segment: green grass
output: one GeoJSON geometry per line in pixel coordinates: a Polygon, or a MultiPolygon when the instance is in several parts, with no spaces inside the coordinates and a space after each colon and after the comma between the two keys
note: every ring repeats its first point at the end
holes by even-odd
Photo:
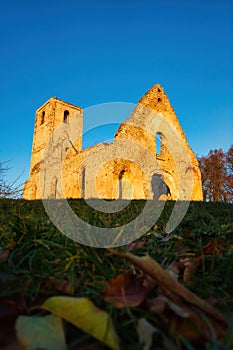
{"type": "MultiPolygon", "coordinates": [[[[16,276],[16,280],[3,283],[0,277],[0,298],[10,296],[14,299],[22,290],[22,286],[27,286],[25,291],[27,307],[30,307],[59,292],[48,290],[41,290],[40,286],[45,277],[53,277],[63,280],[67,280],[71,285],[73,295],[86,296],[92,299],[96,305],[110,312],[114,320],[125,350],[141,350],[135,331],[136,320],[141,317],[146,317],[146,312],[143,308],[136,308],[130,311],[126,309],[117,310],[100,298],[100,293],[104,288],[106,281],[120,274],[132,271],[132,266],[118,256],[114,256],[104,248],[94,248],[78,244],[60,233],[51,222],[46,214],[41,201],[7,200],[0,200],[0,248],[10,248],[10,253],[6,262],[0,262],[0,272],[16,276]]],[[[175,229],[173,238],[167,242],[162,241],[154,236],[154,232],[164,235],[164,229],[175,203],[167,202],[162,214],[157,223],[140,240],[146,240],[147,244],[132,251],[137,255],[148,253],[159,262],[164,262],[164,267],[168,266],[175,258],[182,247],[190,248],[191,252],[201,252],[203,247],[214,238],[219,244],[224,243],[221,254],[213,254],[202,257],[202,265],[194,275],[192,281],[186,286],[199,296],[205,298],[213,297],[218,300],[217,308],[225,314],[232,317],[233,303],[233,226],[232,222],[233,205],[222,203],[213,203],[191,202],[187,213],[181,224],[175,229]]],[[[70,200],[70,204],[74,211],[78,213],[81,218],[91,224],[103,227],[125,223],[138,215],[144,206],[144,201],[134,201],[122,212],[115,215],[99,213],[89,207],[81,200],[70,200]]],[[[70,338],[70,350],[77,340],[90,339],[86,335],[69,326],[67,331],[70,338]]],[[[157,339],[158,345],[161,340],[157,339]]]]}

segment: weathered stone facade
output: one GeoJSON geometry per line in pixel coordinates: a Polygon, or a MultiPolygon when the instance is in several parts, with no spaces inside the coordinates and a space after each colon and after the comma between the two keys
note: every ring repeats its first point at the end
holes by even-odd
{"type": "Polygon", "coordinates": [[[82,126],[83,112],[81,108],[55,98],[50,99],[36,111],[36,115],[30,173],[30,178],[24,185],[23,198],[27,199],[56,198],[68,198],[139,199],[158,199],[203,200],[201,178],[198,162],[185,137],[184,133],[165,93],[160,85],[155,85],[142,97],[129,118],[120,125],[114,137],[114,141],[110,144],[102,143],[82,151],[82,126]]]}

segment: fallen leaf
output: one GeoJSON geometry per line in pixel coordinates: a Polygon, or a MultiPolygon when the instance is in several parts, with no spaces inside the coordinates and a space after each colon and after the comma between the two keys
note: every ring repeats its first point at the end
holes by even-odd
{"type": "Polygon", "coordinates": [[[107,284],[104,290],[101,294],[104,300],[108,302],[113,302],[114,306],[119,308],[128,306],[129,307],[135,307],[141,304],[144,300],[146,296],[149,292],[155,285],[155,281],[151,278],[150,281],[143,276],[139,276],[131,274],[127,274],[123,275],[120,275],[113,279],[107,282],[107,284]]]}
{"type": "Polygon", "coordinates": [[[60,317],[53,315],[42,316],[44,317],[28,316],[21,316],[17,319],[16,324],[16,328],[17,336],[21,344],[28,350],[46,349],[47,350],[67,350],[63,328],[62,321],[60,317]]]}
{"type": "Polygon", "coordinates": [[[187,238],[191,237],[189,236],[191,235],[189,230],[185,228],[182,228],[181,231],[183,235],[187,238]]]}
{"type": "Polygon", "coordinates": [[[148,243],[145,241],[140,241],[138,242],[133,242],[127,245],[126,246],[126,251],[131,252],[129,251],[133,251],[135,248],[139,248],[144,246],[148,243]]]}
{"type": "Polygon", "coordinates": [[[9,249],[5,249],[0,247],[0,263],[5,262],[7,261],[9,254],[10,250],[9,252],[9,249]]]}
{"type": "Polygon", "coordinates": [[[195,294],[189,290],[173,277],[172,278],[168,271],[162,269],[159,263],[158,263],[148,255],[141,257],[136,256],[131,253],[123,253],[110,248],[109,250],[117,255],[122,257],[129,261],[135,266],[137,267],[147,275],[149,275],[157,281],[159,287],[164,294],[168,291],[170,298],[178,296],[182,300],[186,303],[196,307],[203,312],[214,319],[217,322],[221,323],[223,329],[227,327],[227,322],[224,316],[222,315],[216,310],[207,302],[199,297],[195,294]]]}
{"type": "Polygon", "coordinates": [[[180,259],[179,265],[183,270],[183,280],[185,283],[190,282],[194,274],[198,267],[198,264],[196,259],[194,258],[196,257],[192,257],[188,258],[180,259]]]}
{"type": "Polygon", "coordinates": [[[179,274],[180,273],[179,264],[175,261],[173,261],[168,267],[167,269],[166,269],[168,273],[169,273],[171,277],[176,278],[174,279],[178,280],[179,274]]]}
{"type": "Polygon", "coordinates": [[[53,291],[57,291],[68,295],[72,294],[72,286],[70,282],[66,280],[63,280],[57,279],[53,277],[48,277],[44,279],[43,279],[40,285],[40,290],[44,291],[46,290],[53,291]]]}
{"type": "MultiPolygon", "coordinates": [[[[202,334],[206,327],[201,328],[201,324],[203,327],[203,322],[196,322],[192,317],[190,318],[181,318],[175,315],[169,319],[169,333],[176,337],[182,337],[192,343],[192,345],[199,345],[194,349],[203,349],[202,345],[204,345],[206,337],[202,334]]],[[[193,349],[193,347],[190,348],[193,349]]]]}
{"type": "Polygon", "coordinates": [[[183,272],[183,278],[184,282],[190,282],[194,274],[198,267],[201,267],[203,262],[203,257],[207,258],[213,255],[221,255],[223,250],[225,246],[224,243],[220,243],[215,239],[214,239],[204,246],[202,250],[196,253],[185,252],[177,255],[177,258],[180,258],[178,263],[179,267],[183,272]]]}
{"type": "Polygon", "coordinates": [[[151,325],[145,318],[140,318],[137,325],[137,332],[139,336],[139,343],[143,345],[144,345],[143,350],[150,350],[153,342],[153,334],[158,332],[158,329],[151,325]]]}
{"type": "Polygon", "coordinates": [[[149,306],[149,310],[154,313],[157,314],[162,314],[167,309],[172,310],[176,315],[181,317],[182,318],[186,318],[190,317],[190,314],[185,310],[181,307],[162,294],[161,294],[156,297],[152,299],[149,300],[147,304],[149,306]]]}
{"type": "Polygon", "coordinates": [[[78,298],[72,297],[58,296],[47,299],[41,307],[42,308],[55,314],[69,322],[73,324],[85,332],[88,333],[94,337],[107,345],[114,350],[119,350],[119,342],[118,337],[116,333],[111,319],[108,314],[104,311],[98,308],[87,298],[78,298]]]}
{"type": "Polygon", "coordinates": [[[200,257],[204,255],[222,255],[223,248],[225,247],[225,244],[221,242],[219,242],[215,239],[214,239],[211,241],[206,245],[203,248],[200,252],[196,253],[195,257],[200,257]]]}

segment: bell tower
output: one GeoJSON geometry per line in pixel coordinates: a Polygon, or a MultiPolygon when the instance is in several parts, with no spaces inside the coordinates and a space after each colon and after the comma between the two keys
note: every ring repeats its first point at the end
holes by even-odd
{"type": "MultiPolygon", "coordinates": [[[[37,109],[35,118],[34,135],[33,140],[31,161],[30,172],[30,176],[29,180],[25,183],[23,193],[23,198],[28,199],[34,199],[41,198],[40,193],[39,174],[44,150],[48,142],[53,136],[52,136],[57,127],[62,123],[69,124],[69,119],[75,114],[77,115],[79,121],[78,126],[80,129],[80,136],[82,133],[82,109],[79,107],[69,103],[63,101],[55,97],[53,97],[46,101],[43,105],[37,109]]],[[[81,152],[82,148],[82,137],[80,137],[75,146],[76,152],[81,152]]],[[[62,160],[67,148],[68,150],[68,145],[61,145],[61,154],[60,156],[62,160]]]]}

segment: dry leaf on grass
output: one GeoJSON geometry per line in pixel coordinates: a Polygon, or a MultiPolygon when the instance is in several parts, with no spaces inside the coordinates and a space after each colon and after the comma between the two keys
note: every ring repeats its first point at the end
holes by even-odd
{"type": "Polygon", "coordinates": [[[141,304],[150,291],[156,284],[154,280],[152,279],[145,278],[145,276],[139,276],[131,274],[126,274],[124,275],[120,275],[113,279],[107,282],[106,286],[104,290],[101,294],[104,300],[108,302],[113,302],[114,306],[119,308],[124,307],[135,307],[141,304]]]}
{"type": "Polygon", "coordinates": [[[136,248],[140,248],[145,246],[147,243],[146,241],[140,241],[138,242],[133,242],[127,245],[126,246],[126,251],[130,252],[131,251],[132,251],[136,248]]]}
{"type": "Polygon", "coordinates": [[[197,269],[202,266],[203,260],[204,258],[208,260],[212,255],[221,255],[224,247],[225,247],[225,243],[220,243],[215,239],[214,239],[204,246],[202,250],[197,252],[197,253],[192,252],[191,253],[189,249],[186,253],[185,251],[179,254],[177,254],[177,261],[176,263],[181,273],[183,273],[183,282],[187,282],[191,281],[192,278],[197,269]]]}
{"type": "Polygon", "coordinates": [[[70,282],[66,280],[63,280],[57,279],[53,277],[48,277],[44,279],[43,279],[40,285],[40,290],[45,291],[45,290],[54,291],[58,291],[65,294],[71,295],[72,293],[72,286],[70,282]]]}
{"type": "Polygon", "coordinates": [[[163,314],[166,309],[169,310],[173,311],[176,315],[182,317],[182,318],[186,318],[190,317],[190,314],[188,312],[178,305],[170,300],[169,298],[162,294],[161,294],[156,297],[152,299],[148,300],[147,306],[148,304],[149,309],[152,313],[159,314],[163,314]]]}
{"type": "Polygon", "coordinates": [[[5,249],[1,247],[0,248],[0,263],[5,262],[7,261],[9,254],[10,250],[9,252],[9,249],[5,249]]]}
{"type": "Polygon", "coordinates": [[[118,337],[116,333],[111,319],[109,315],[104,311],[98,308],[87,298],[80,298],[61,296],[48,298],[41,307],[41,308],[51,312],[55,314],[76,326],[85,332],[88,333],[108,346],[114,350],[119,350],[119,342],[118,337]]]}
{"type": "Polygon", "coordinates": [[[207,302],[199,297],[184,286],[168,271],[163,269],[157,262],[148,255],[141,257],[136,256],[130,253],[122,253],[111,249],[112,252],[128,260],[143,273],[152,277],[157,283],[161,294],[166,298],[160,297],[159,304],[152,303],[150,306],[157,313],[162,313],[166,306],[168,308],[173,312],[171,317],[167,320],[171,331],[179,335],[187,335],[190,331],[190,327],[194,329],[191,333],[190,337],[200,340],[200,336],[206,339],[209,340],[214,329],[215,334],[220,337],[224,336],[227,326],[227,322],[224,316],[222,315],[207,302]],[[180,331],[173,326],[174,319],[178,324],[178,321],[186,326],[187,324],[187,330],[180,327],[180,331]],[[187,322],[186,324],[181,320],[185,318],[187,322]]]}

